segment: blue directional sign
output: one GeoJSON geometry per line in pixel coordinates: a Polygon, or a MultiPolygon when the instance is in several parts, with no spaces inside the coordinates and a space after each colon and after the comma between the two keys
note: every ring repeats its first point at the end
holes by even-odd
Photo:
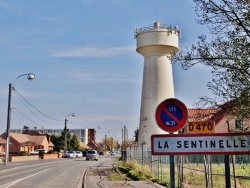
{"type": "Polygon", "coordinates": [[[185,105],[180,101],[179,100],[174,98],[170,98],[165,100],[159,104],[156,110],[156,121],[159,127],[164,130],[168,132],[175,132],[179,130],[185,126],[187,119],[187,109],[185,105]]]}

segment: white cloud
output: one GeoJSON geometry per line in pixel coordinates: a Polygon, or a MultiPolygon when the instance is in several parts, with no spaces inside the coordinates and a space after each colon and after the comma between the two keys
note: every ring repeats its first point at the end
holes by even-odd
{"type": "Polygon", "coordinates": [[[56,52],[51,56],[56,57],[113,57],[122,54],[134,53],[135,50],[134,47],[117,47],[107,48],[89,47],[86,47],[82,48],[76,49],[61,51],[56,52]]]}

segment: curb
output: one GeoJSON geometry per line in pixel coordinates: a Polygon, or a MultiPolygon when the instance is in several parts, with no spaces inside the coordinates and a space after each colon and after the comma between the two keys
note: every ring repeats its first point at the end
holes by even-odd
{"type": "Polygon", "coordinates": [[[87,188],[86,185],[86,176],[89,169],[89,166],[85,171],[83,177],[81,185],[82,186],[78,188],[87,188]]]}

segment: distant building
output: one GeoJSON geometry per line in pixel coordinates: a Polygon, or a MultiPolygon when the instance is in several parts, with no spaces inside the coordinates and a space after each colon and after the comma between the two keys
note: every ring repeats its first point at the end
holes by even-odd
{"type": "MultiPolygon", "coordinates": [[[[87,144],[90,142],[95,142],[95,129],[69,129],[71,135],[75,134],[80,142],[87,144]]],[[[34,135],[34,132],[38,132],[42,134],[55,135],[61,135],[63,129],[31,129],[28,127],[24,127],[24,129],[11,129],[10,132],[15,133],[20,133],[18,134],[26,133],[24,134],[34,135]]]]}

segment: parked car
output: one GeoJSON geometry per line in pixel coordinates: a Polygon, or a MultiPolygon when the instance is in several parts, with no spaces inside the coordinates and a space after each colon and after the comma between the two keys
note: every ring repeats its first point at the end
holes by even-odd
{"type": "Polygon", "coordinates": [[[97,151],[95,150],[88,150],[86,153],[86,160],[94,160],[98,161],[98,156],[99,156],[97,151]]]}
{"type": "Polygon", "coordinates": [[[74,151],[67,151],[66,153],[62,155],[62,158],[75,158],[76,156],[76,152],[74,151]]]}
{"type": "Polygon", "coordinates": [[[116,155],[116,152],[111,152],[111,155],[116,155]]]}
{"type": "Polygon", "coordinates": [[[83,157],[83,153],[80,151],[76,151],[76,157],[83,157]]]}
{"type": "Polygon", "coordinates": [[[40,151],[46,153],[47,153],[47,150],[43,149],[36,149],[35,151],[31,151],[30,154],[35,155],[37,154],[38,155],[40,151]]]}

